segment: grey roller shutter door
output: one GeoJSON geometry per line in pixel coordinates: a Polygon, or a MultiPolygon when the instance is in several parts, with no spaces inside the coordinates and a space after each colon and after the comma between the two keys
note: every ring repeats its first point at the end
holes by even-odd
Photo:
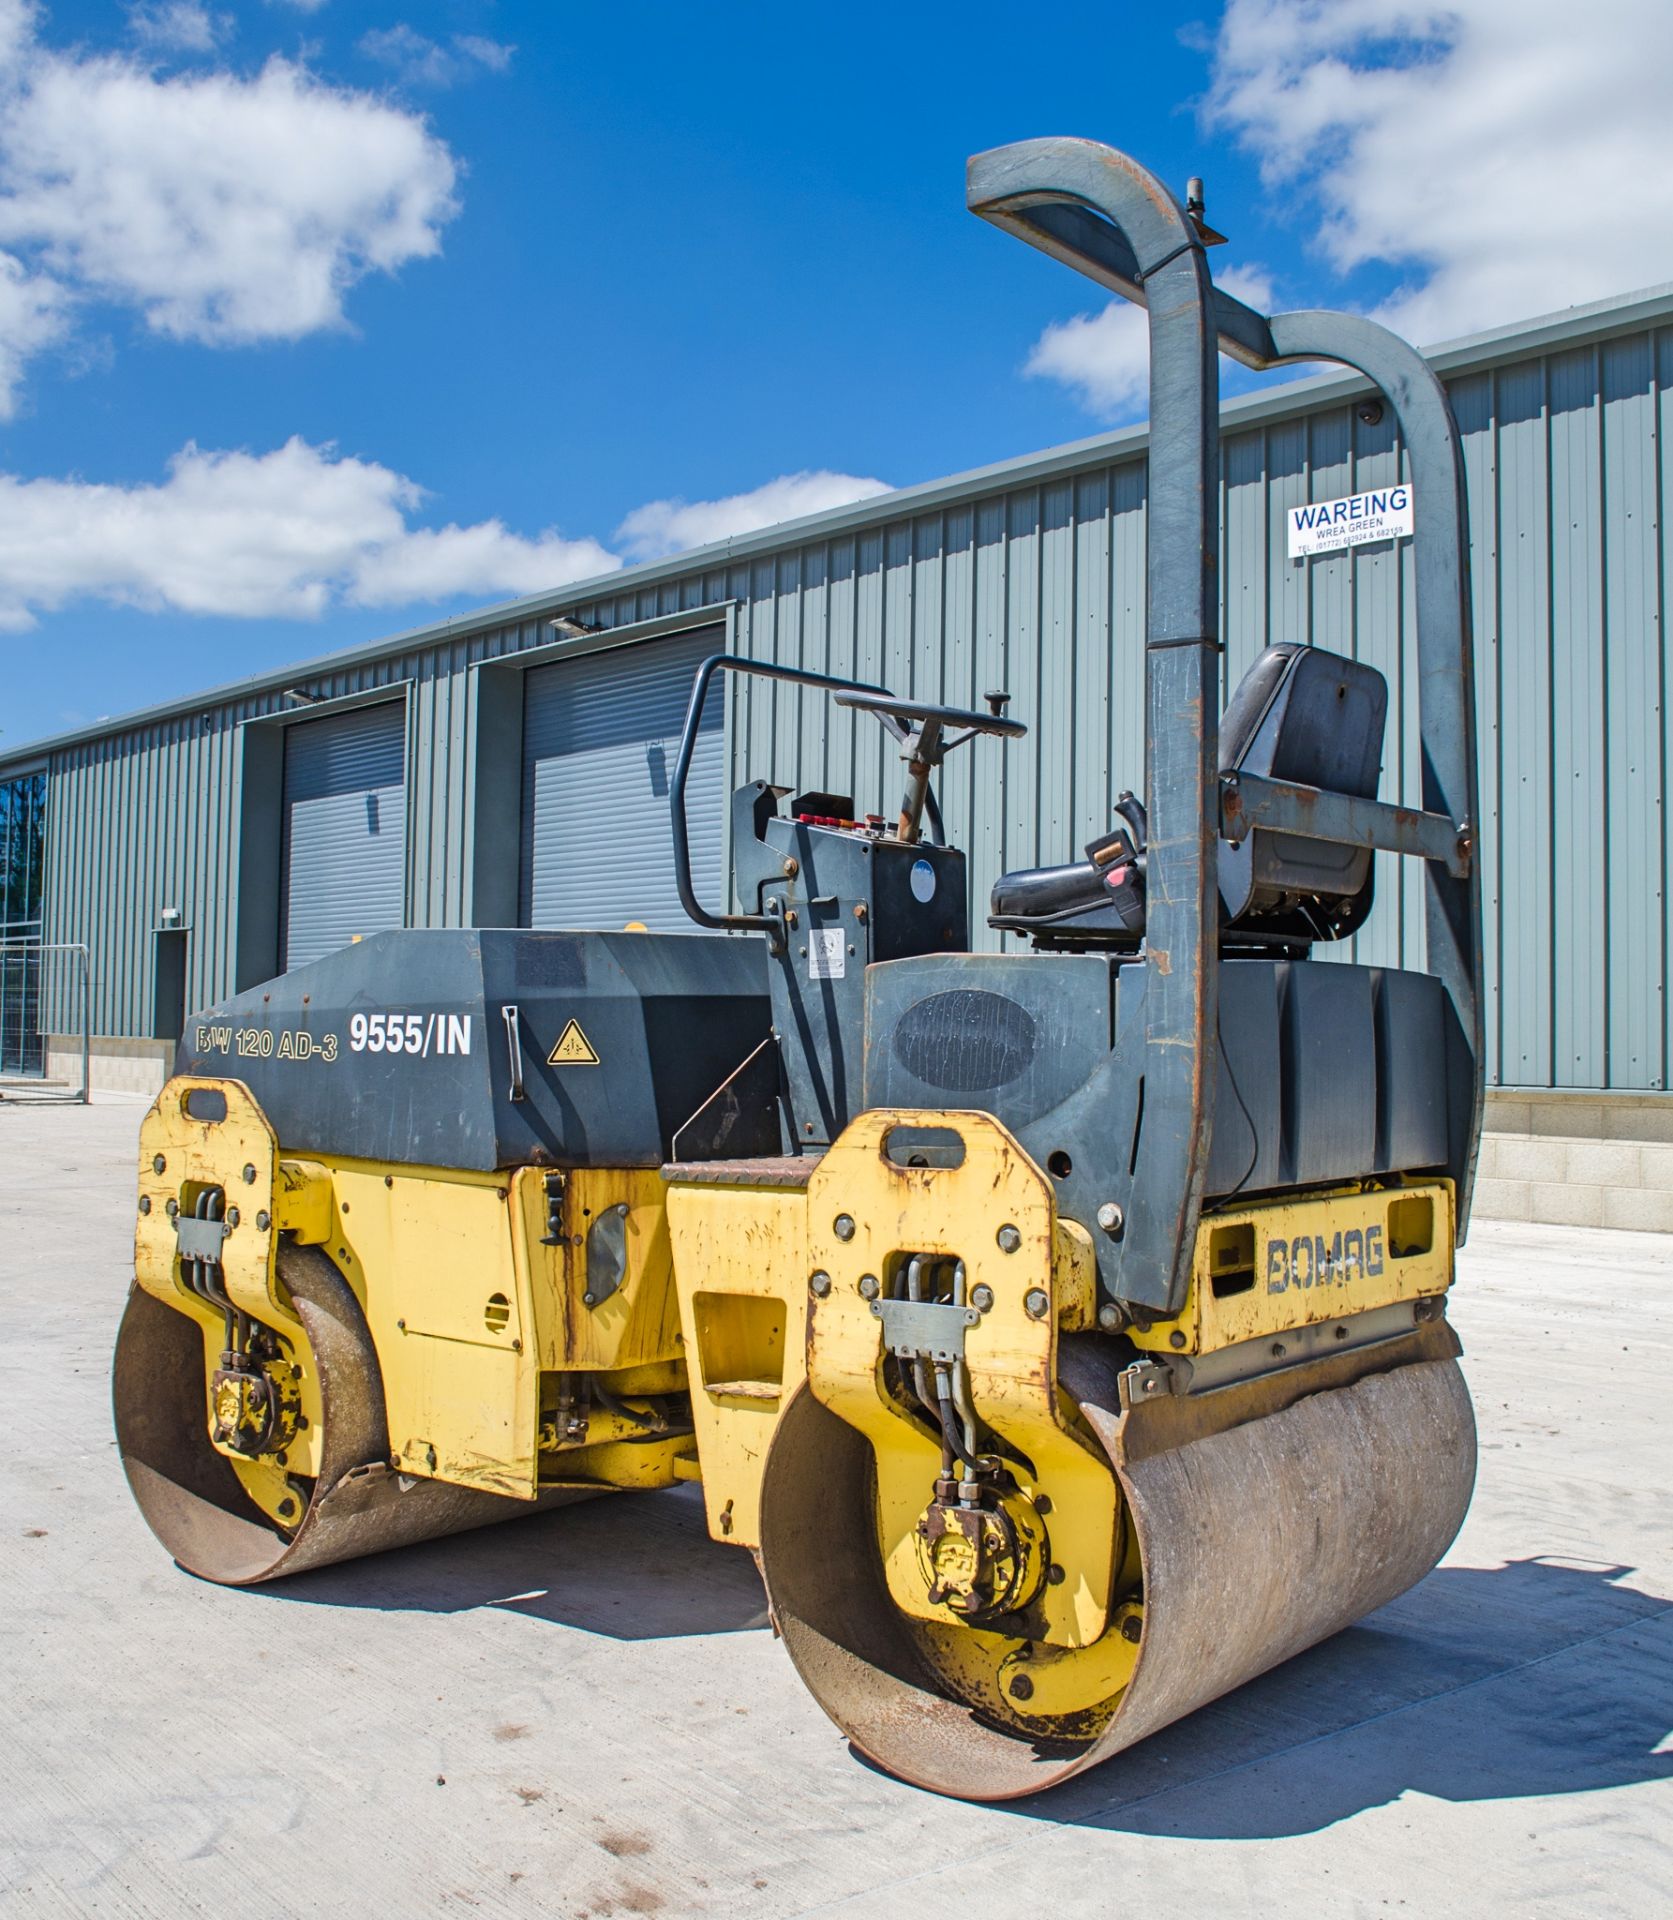
{"type": "Polygon", "coordinates": [[[283,968],[295,967],[350,944],[355,938],[403,925],[405,886],[405,703],[397,701],[294,724],[285,731],[283,818],[283,968]]]}
{"type": "MultiPolygon", "coordinates": [[[[681,637],[620,647],[528,671],[525,692],[521,885],[521,921],[531,927],[617,929],[636,921],[655,932],[694,932],[679,903],[674,881],[668,791],[695,672],[703,659],[724,649],[724,630],[717,627],[681,637]]],[[[712,684],[686,790],[693,872],[700,899],[720,904],[723,893],[725,766],[722,685],[712,684]]]]}

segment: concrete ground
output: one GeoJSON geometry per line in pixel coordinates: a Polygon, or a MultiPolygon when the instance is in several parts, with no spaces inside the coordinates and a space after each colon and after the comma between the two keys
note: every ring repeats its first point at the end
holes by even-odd
{"type": "Polygon", "coordinates": [[[608,1501],[239,1593],[201,1584],[173,1567],[131,1507],[110,1434],[106,1370],[126,1283],[131,1153],[140,1104],[114,1099],[91,1108],[0,1107],[0,1908],[26,1914],[405,1915],[953,1915],[1182,1913],[1643,1915],[1673,1911],[1673,1444],[1673,1238],[1495,1224],[1477,1229],[1454,1302],[1482,1428],[1481,1484],[1465,1531],[1439,1572],[1381,1614],[1049,1797],[998,1809],[943,1803],[861,1764],[804,1692],[770,1633],[751,1560],[706,1538],[693,1490],[608,1501]]]}

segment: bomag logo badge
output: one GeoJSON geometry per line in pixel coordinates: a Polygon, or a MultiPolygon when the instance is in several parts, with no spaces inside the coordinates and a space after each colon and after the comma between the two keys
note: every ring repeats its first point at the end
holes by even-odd
{"type": "Polygon", "coordinates": [[[548,1066],[582,1065],[594,1066],[600,1064],[599,1057],[576,1020],[572,1017],[567,1023],[548,1058],[548,1066]]]}
{"type": "Polygon", "coordinates": [[[1269,1294],[1283,1293],[1292,1287],[1305,1290],[1317,1287],[1350,1285],[1360,1279],[1381,1276],[1385,1262],[1384,1229],[1380,1223],[1337,1231],[1327,1239],[1323,1234],[1304,1234],[1291,1238],[1269,1238],[1266,1243],[1266,1289],[1269,1294]]]}

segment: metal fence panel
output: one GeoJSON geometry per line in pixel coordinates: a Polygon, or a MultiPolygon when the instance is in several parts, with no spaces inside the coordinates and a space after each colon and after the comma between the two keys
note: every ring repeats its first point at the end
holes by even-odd
{"type": "Polygon", "coordinates": [[[86,1104],[90,1095],[90,954],[85,944],[0,939],[0,1096],[8,1100],[65,1100],[86,1104]],[[64,1036],[71,1042],[69,1057],[71,1080],[66,1086],[50,1079],[47,1044],[48,1034],[64,1036]]]}

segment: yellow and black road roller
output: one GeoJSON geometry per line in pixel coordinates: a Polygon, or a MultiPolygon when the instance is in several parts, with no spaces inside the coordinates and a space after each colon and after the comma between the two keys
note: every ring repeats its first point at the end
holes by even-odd
{"type": "Polygon", "coordinates": [[[195,1015],[141,1136],[135,1284],[115,1355],[116,1428],[134,1496],[167,1550],[199,1576],[242,1585],[601,1493],[700,1482],[711,1533],[758,1556],[776,1625],[801,1676],[859,1750],[909,1781],[969,1799],[1007,1799],[1061,1781],[1345,1626],[1422,1579],[1455,1536],[1474,1484],[1474,1423],[1445,1309],[1480,1131],[1482,1049],[1472,683],[1461,459],[1444,390],[1413,350],[1363,317],[1255,311],[1212,284],[1200,189],[1180,200],[1128,158],[1090,142],[1045,139],[976,156],[968,170],[972,210],[1147,309],[1151,351],[1145,768],[1073,864],[1003,876],[990,904],[1011,951],[972,952],[964,857],[943,839],[934,786],[945,756],[965,746],[1002,777],[1006,696],[963,711],[835,677],[719,654],[700,669],[671,791],[673,858],[693,934],[468,930],[385,933],[195,1015]],[[1330,359],[1359,369],[1395,416],[1410,494],[1422,796],[1404,808],[1378,800],[1389,690],[1374,668],[1321,646],[1271,645],[1220,708],[1217,353],[1260,367],[1330,359]],[[705,906],[692,886],[683,795],[704,699],[720,673],[763,674],[872,717],[898,744],[905,771],[898,810],[754,780],[733,796],[731,899],[705,906]],[[1421,967],[1331,960],[1370,915],[1377,853],[1417,862],[1426,913],[1421,967]]]}

